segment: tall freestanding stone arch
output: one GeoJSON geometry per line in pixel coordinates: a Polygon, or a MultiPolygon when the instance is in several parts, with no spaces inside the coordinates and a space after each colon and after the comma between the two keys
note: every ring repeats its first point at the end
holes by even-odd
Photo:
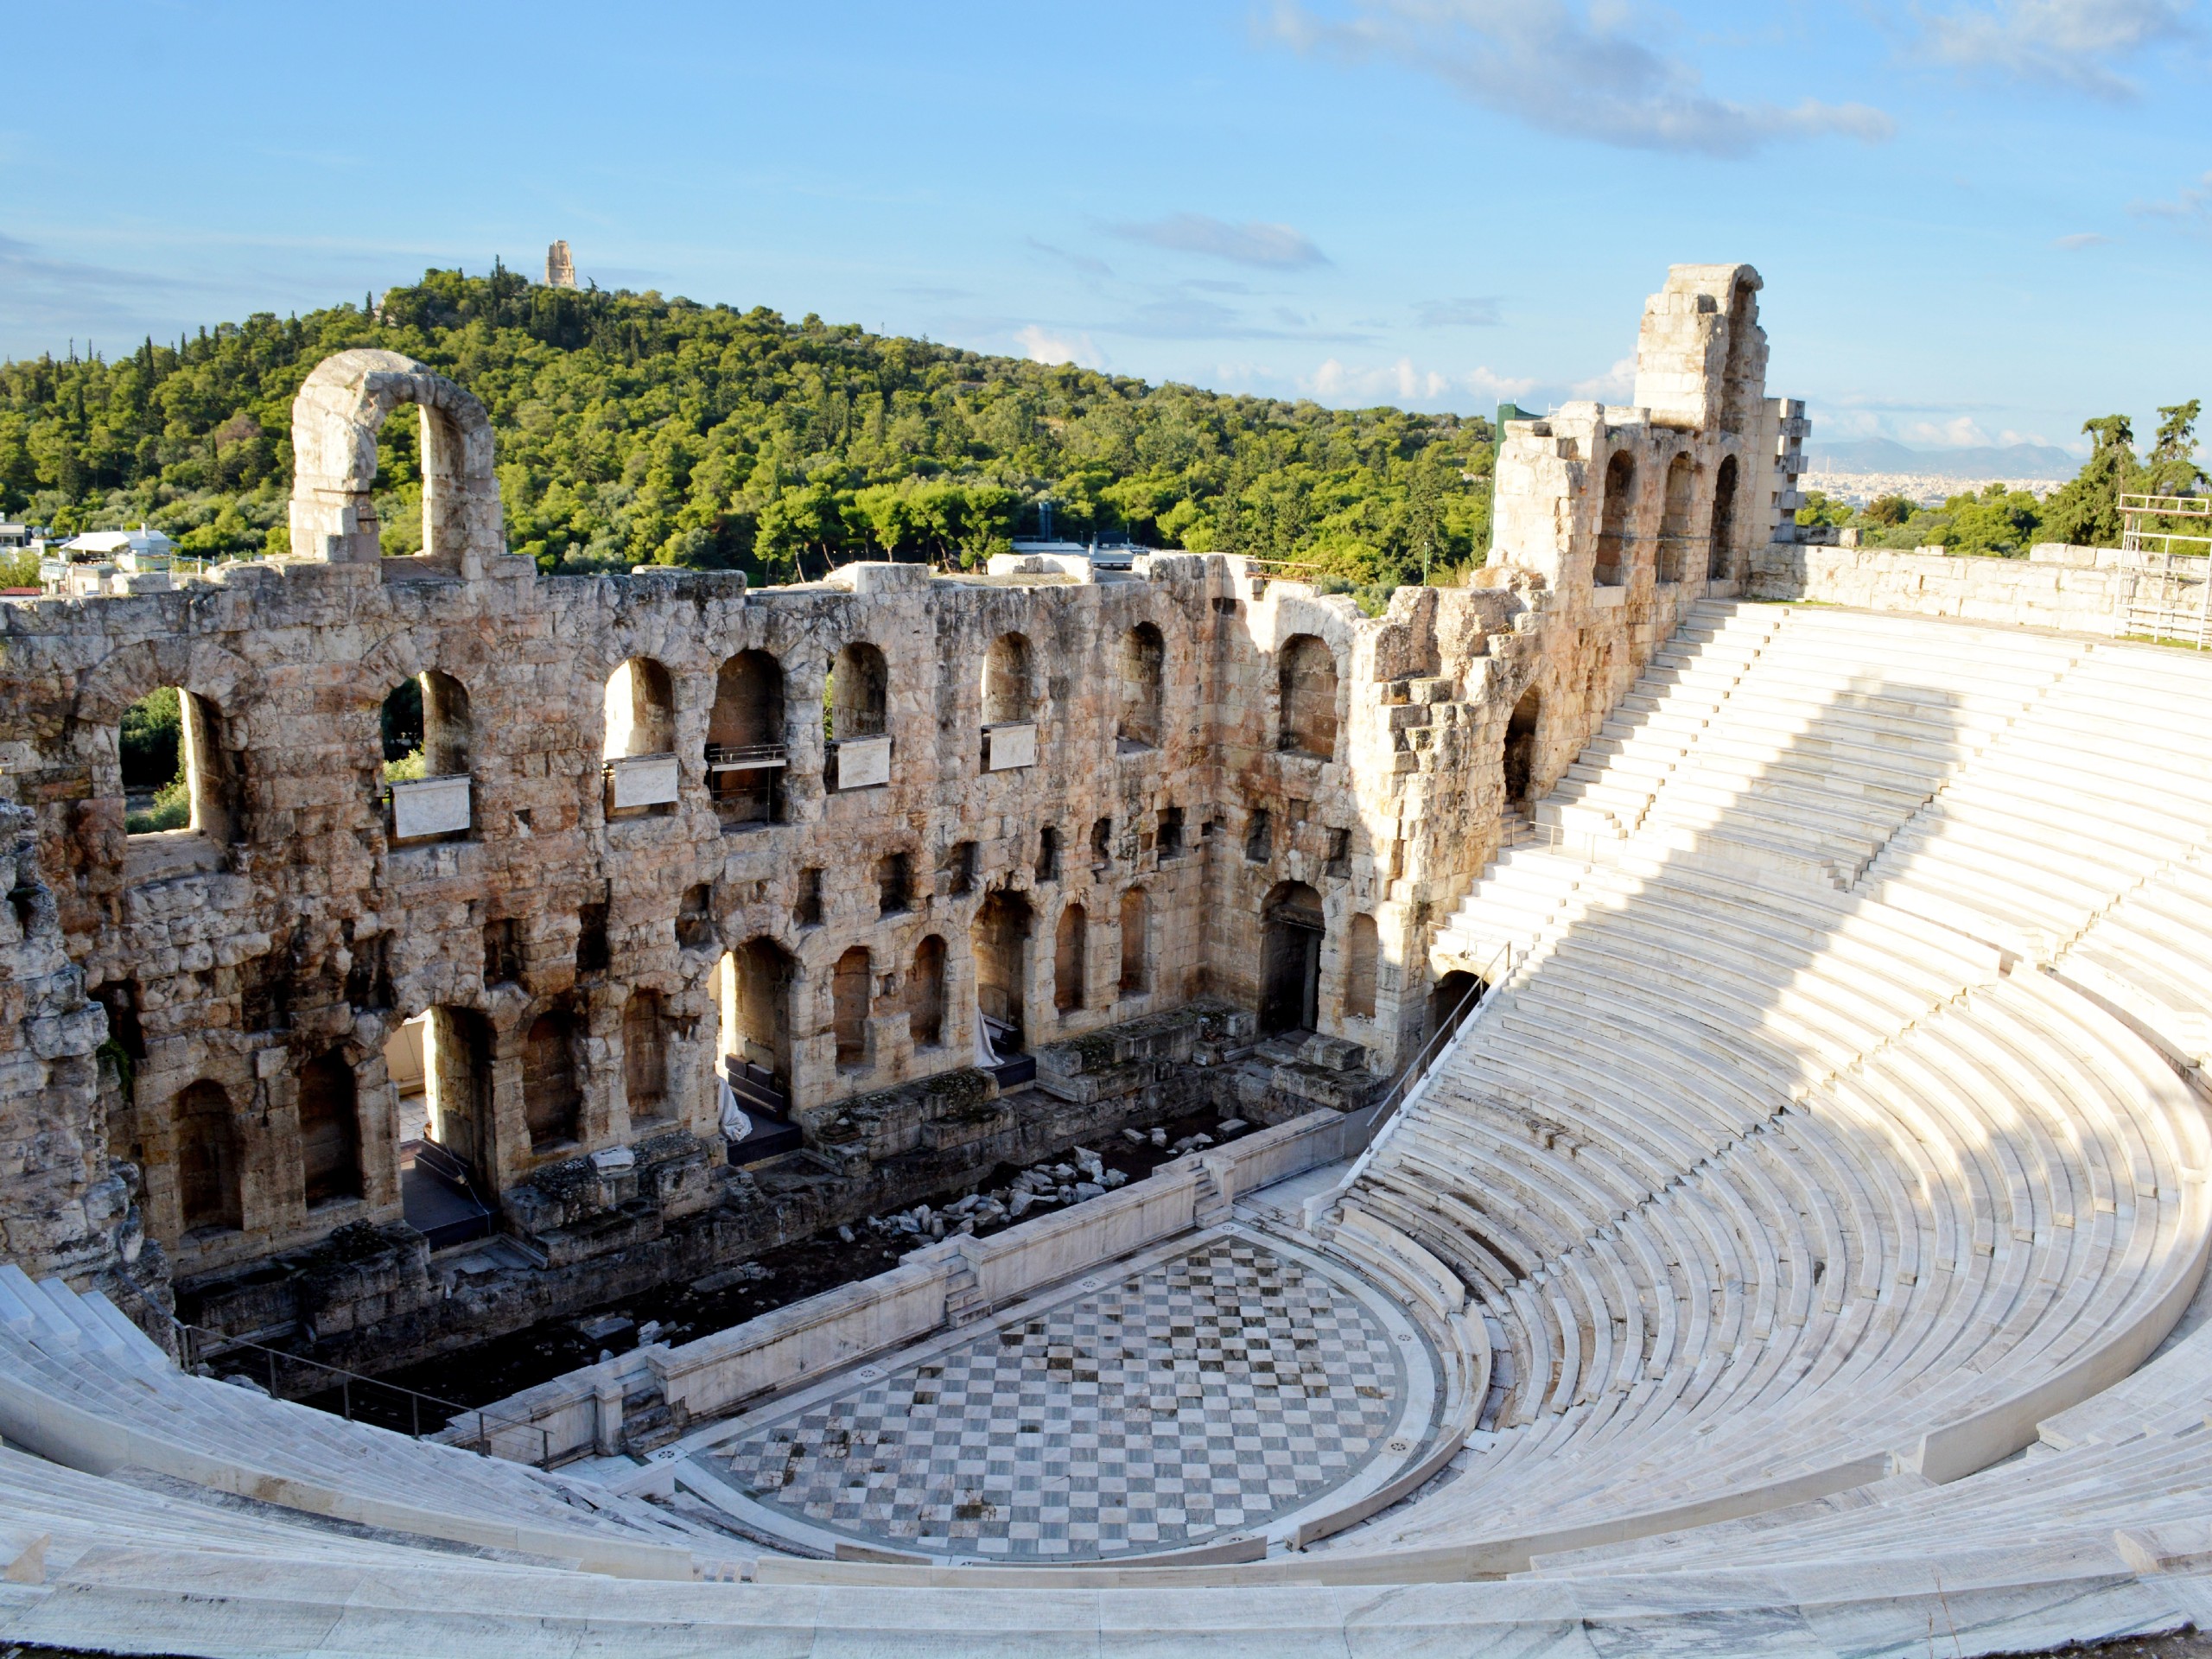
{"type": "Polygon", "coordinates": [[[379,522],[373,499],[379,431],[394,410],[411,403],[420,410],[423,480],[424,552],[404,563],[407,570],[474,579],[486,574],[486,562],[505,552],[502,512],[494,466],[494,442],[488,415],[477,397],[421,362],[394,352],[362,348],[342,352],[323,361],[304,382],[293,406],[295,482],[290,505],[291,546],[297,556],[334,563],[376,563],[380,560],[379,522]]]}

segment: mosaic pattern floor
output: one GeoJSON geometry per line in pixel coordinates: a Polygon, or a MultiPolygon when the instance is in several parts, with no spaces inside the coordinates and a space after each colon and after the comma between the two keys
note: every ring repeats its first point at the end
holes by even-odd
{"type": "Polygon", "coordinates": [[[1409,1340],[1331,1279],[1246,1236],[1224,1235],[1051,1308],[957,1342],[702,1452],[704,1461],[749,1499],[841,1535],[925,1551],[1007,1560],[1080,1559],[1173,1549],[1231,1531],[1251,1531],[1345,1483],[1381,1450],[1397,1426],[1405,1394],[1409,1340]]]}

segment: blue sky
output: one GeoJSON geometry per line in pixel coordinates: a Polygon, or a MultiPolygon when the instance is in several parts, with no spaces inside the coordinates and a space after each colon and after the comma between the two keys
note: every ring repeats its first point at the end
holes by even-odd
{"type": "Polygon", "coordinates": [[[1624,401],[1640,303],[1674,261],[1750,260],[1764,272],[1774,390],[1808,398],[1820,436],[1891,435],[1922,446],[2027,439],[2078,446],[2082,420],[2212,394],[2212,8],[2186,0],[1944,0],[1647,5],[1630,0],[1126,0],[1118,4],[506,5],[3,3],[13,89],[0,107],[0,355],[131,344],[254,310],[298,311],[415,278],[427,264],[537,269],[557,234],[593,279],[1231,390],[1484,412],[1504,395],[1536,406],[1579,396],[1624,401]]]}

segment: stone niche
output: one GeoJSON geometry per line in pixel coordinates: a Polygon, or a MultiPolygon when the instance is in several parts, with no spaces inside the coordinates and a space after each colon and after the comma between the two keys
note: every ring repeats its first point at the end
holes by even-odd
{"type": "Polygon", "coordinates": [[[505,552],[490,421],[464,388],[393,353],[343,352],[311,374],[296,406],[292,558],[225,566],[174,591],[0,606],[0,696],[16,714],[0,780],[16,875],[0,927],[0,1213],[7,1254],[32,1273],[170,1294],[231,1330],[308,1329],[367,1358],[426,1351],[720,1262],[1103,1131],[1213,1103],[1256,1120],[1365,1101],[1428,1037],[1431,942],[1527,799],[1548,786],[1695,599],[1738,590],[1748,551],[1772,533],[1802,421],[1767,398],[1750,268],[1680,266],[1646,315],[1635,408],[1582,404],[1507,428],[1498,458],[1497,545],[1469,587],[1400,589],[1382,617],[1225,554],[1138,555],[1128,572],[940,576],[920,566],[856,563],[820,583],[750,591],[740,575],[641,568],[629,576],[548,577],[505,552]],[[166,687],[184,695],[194,825],[158,837],[127,834],[118,731],[134,702],[166,687]],[[425,548],[386,557],[372,495],[378,430],[391,417],[419,421],[426,454],[425,548]],[[439,1148],[509,1253],[404,1248],[425,1141],[439,1148]],[[761,1128],[788,1124],[798,1149],[731,1161],[723,1081],[761,1128]]]}

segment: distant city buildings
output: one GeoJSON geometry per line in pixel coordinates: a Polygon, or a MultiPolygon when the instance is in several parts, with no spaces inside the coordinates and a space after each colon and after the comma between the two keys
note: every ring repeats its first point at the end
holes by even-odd
{"type": "Polygon", "coordinates": [[[1979,480],[1922,474],[1808,472],[1802,476],[1801,489],[1817,492],[1859,507],[1883,496],[1901,495],[1924,507],[1940,506],[1953,495],[1981,493],[1991,483],[2001,484],[2007,491],[2026,491],[2040,501],[2063,486],[2061,482],[2045,479],[1998,479],[1979,480]]]}

